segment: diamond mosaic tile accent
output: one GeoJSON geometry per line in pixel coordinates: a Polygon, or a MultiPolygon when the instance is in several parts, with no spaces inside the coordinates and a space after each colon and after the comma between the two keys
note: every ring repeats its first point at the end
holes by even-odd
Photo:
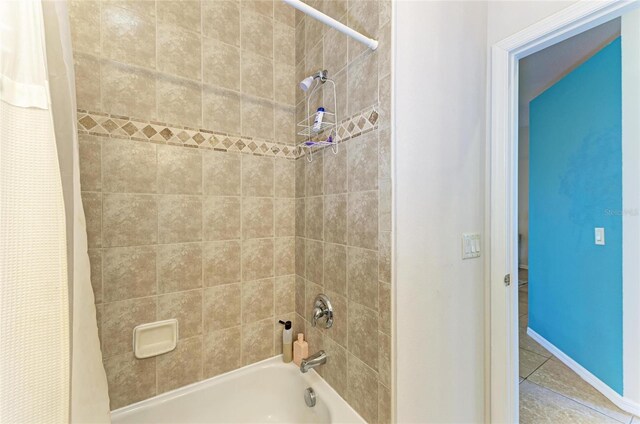
{"type": "MultiPolygon", "coordinates": [[[[175,127],[157,122],[135,120],[127,117],[106,114],[99,112],[90,112],[78,109],[78,133],[107,137],[174,145],[192,148],[212,149],[222,151],[231,151],[249,154],[295,159],[304,155],[306,149],[296,146],[266,140],[216,133],[208,129],[194,129],[182,127],[175,127]]],[[[336,126],[335,143],[341,143],[377,127],[378,115],[377,106],[373,106],[342,121],[336,126]]]]}

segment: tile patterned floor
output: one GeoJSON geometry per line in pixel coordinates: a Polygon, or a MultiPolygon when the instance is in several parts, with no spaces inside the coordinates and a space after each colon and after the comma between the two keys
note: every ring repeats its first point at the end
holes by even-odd
{"type": "Polygon", "coordinates": [[[520,391],[520,420],[522,424],[608,423],[640,424],[640,419],[621,410],[526,334],[528,319],[528,278],[526,270],[520,270],[519,301],[520,391]]]}

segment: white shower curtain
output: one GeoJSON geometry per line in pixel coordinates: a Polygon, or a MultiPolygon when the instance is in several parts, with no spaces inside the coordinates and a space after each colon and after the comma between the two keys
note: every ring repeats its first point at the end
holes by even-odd
{"type": "Polygon", "coordinates": [[[84,214],[81,203],[76,129],[74,81],[66,2],[53,2],[0,0],[0,422],[109,423],[107,386],[99,348],[93,293],[91,289],[84,214]]]}

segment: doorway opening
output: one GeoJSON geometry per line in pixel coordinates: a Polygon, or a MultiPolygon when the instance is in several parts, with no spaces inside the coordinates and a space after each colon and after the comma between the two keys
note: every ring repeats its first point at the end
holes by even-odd
{"type": "MultiPolygon", "coordinates": [[[[490,211],[489,231],[491,243],[489,259],[490,359],[490,417],[492,422],[517,422],[521,413],[522,422],[535,422],[535,407],[554,406],[560,406],[558,419],[566,418],[569,408],[578,420],[592,418],[597,422],[609,420],[630,422],[632,415],[640,415],[640,370],[637,360],[624,360],[640,350],[640,339],[637,329],[640,290],[638,279],[637,266],[622,260],[637,246],[627,246],[628,240],[640,240],[640,232],[623,213],[631,200],[636,201],[638,194],[628,195],[628,175],[620,175],[620,206],[605,198],[613,207],[599,209],[603,214],[608,210],[626,222],[624,247],[614,228],[610,228],[609,247],[619,242],[619,251],[615,258],[619,263],[618,294],[619,320],[600,331],[594,328],[593,352],[602,346],[609,346],[610,333],[618,332],[618,369],[605,371],[609,362],[596,355],[596,359],[575,354],[561,339],[572,331],[564,329],[559,336],[551,331],[565,322],[544,320],[558,311],[575,324],[577,315],[570,305],[562,310],[552,289],[564,286],[548,282],[559,273],[548,272],[562,262],[547,252],[540,253],[541,239],[558,237],[564,228],[552,226],[557,217],[540,218],[541,203],[558,202],[553,196],[543,200],[540,195],[549,194],[549,182],[540,177],[550,164],[540,162],[540,138],[547,139],[563,135],[554,129],[559,120],[570,118],[572,114],[552,112],[554,104],[536,100],[535,111],[526,112],[537,122],[546,119],[553,122],[534,131],[528,139],[518,122],[526,122],[519,113],[519,102],[528,63],[543,60],[551,51],[575,44],[564,52],[562,59],[574,58],[562,65],[557,57],[543,67],[545,71],[555,70],[556,76],[536,88],[544,92],[564,77],[570,81],[572,70],[581,75],[580,67],[616,41],[615,20],[633,10],[637,5],[621,1],[593,4],[579,3],[497,44],[492,47],[490,143],[488,151],[490,167],[490,190],[488,196],[490,211]],[[523,198],[519,196],[519,173],[521,162],[531,166],[527,173],[535,184],[528,198],[534,203],[522,206],[523,198]],[[530,233],[519,227],[521,209],[531,212],[530,233]],[[536,143],[530,157],[520,157],[519,142],[536,143]],[[601,38],[581,52],[575,43],[591,37],[591,41],[601,38]],[[521,406],[519,393],[522,386],[524,394],[521,406]],[[544,316],[545,307],[550,316],[544,316]]],[[[572,191],[584,191],[574,199],[603,197],[607,190],[590,194],[593,185],[580,179],[585,165],[576,167],[568,176],[555,175],[553,184],[561,184],[555,191],[571,199],[572,191]]],[[[584,159],[583,150],[571,156],[571,151],[560,151],[549,156],[556,165],[566,163],[566,156],[578,163],[584,159]]],[[[611,220],[602,225],[593,225],[589,233],[579,236],[581,245],[598,244],[597,228],[611,227],[611,220]]],[[[619,156],[640,165],[638,150],[619,141],[619,156]]],[[[581,222],[585,229],[591,224],[578,203],[573,205],[571,220],[581,222]]],[[[606,322],[614,313],[596,308],[590,313],[606,322]]],[[[593,150],[605,135],[601,134],[586,144],[593,150]]],[[[575,300],[584,302],[584,291],[576,293],[575,300]]],[[[610,171],[610,163],[599,170],[596,162],[594,171],[610,171]]],[[[626,111],[635,111],[637,98],[626,111]]],[[[602,293],[591,293],[598,300],[604,299],[602,293]]],[[[546,149],[559,148],[557,140],[546,149]]],[[[564,268],[576,268],[576,264],[565,263],[564,268]]],[[[577,346],[584,351],[591,353],[588,346],[577,346]]],[[[581,91],[589,93],[592,87],[584,86],[581,91]]],[[[597,150],[585,152],[599,157],[597,150]]],[[[560,93],[559,99],[565,98],[567,93],[560,93]]],[[[548,416],[550,410],[540,411],[548,416]]]]}

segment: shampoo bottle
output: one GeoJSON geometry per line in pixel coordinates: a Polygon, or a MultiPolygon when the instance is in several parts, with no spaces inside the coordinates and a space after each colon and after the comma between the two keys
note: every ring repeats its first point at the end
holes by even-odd
{"type": "Polygon", "coordinates": [[[294,356],[293,360],[296,365],[300,366],[302,359],[308,358],[308,342],[304,341],[304,337],[303,333],[298,333],[298,340],[294,343],[293,352],[294,356]]]}
{"type": "Polygon", "coordinates": [[[283,352],[283,362],[288,363],[292,361],[292,325],[291,321],[284,321],[280,320],[279,323],[284,325],[282,346],[283,352]]]}

